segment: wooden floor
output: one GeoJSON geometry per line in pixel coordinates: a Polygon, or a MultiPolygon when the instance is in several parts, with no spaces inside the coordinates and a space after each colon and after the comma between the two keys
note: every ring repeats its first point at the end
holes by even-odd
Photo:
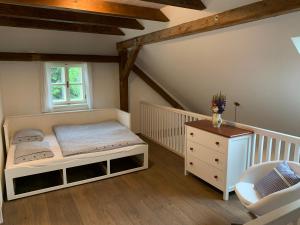
{"type": "Polygon", "coordinates": [[[112,224],[121,225],[139,224],[168,225],[224,225],[232,223],[243,223],[250,220],[250,217],[240,204],[235,195],[231,195],[230,201],[226,202],[222,200],[222,194],[207,184],[193,176],[184,176],[184,163],[183,159],[156,144],[149,142],[150,146],[150,169],[118,177],[74,187],[4,203],[4,225],[108,225],[112,224]]]}

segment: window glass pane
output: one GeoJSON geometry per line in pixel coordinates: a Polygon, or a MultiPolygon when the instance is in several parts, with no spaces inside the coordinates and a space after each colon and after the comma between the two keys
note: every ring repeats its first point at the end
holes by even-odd
{"type": "Polygon", "coordinates": [[[80,67],[71,67],[68,69],[69,75],[69,81],[71,84],[82,83],[82,68],[80,67]]]}
{"type": "Polygon", "coordinates": [[[51,82],[52,84],[65,83],[64,68],[65,67],[52,67],[54,68],[50,68],[51,82]]]}
{"type": "Polygon", "coordinates": [[[57,102],[66,101],[66,86],[64,85],[53,85],[51,90],[53,102],[57,102]]]}
{"type": "Polygon", "coordinates": [[[70,85],[70,100],[73,101],[82,101],[84,100],[83,89],[82,85],[70,85]]]}

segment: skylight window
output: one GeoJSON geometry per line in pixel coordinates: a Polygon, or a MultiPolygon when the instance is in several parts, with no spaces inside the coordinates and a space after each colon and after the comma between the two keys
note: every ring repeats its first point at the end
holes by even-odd
{"type": "Polygon", "coordinates": [[[295,46],[298,51],[299,55],[300,53],[300,37],[293,37],[292,40],[295,46]]]}

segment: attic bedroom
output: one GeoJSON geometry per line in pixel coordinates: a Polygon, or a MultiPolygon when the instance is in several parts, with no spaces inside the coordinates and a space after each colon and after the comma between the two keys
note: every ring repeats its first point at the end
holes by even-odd
{"type": "Polygon", "coordinates": [[[176,225],[229,225],[234,224],[257,225],[300,225],[300,102],[299,93],[300,75],[300,0],[173,0],[0,0],[0,189],[0,223],[7,225],[132,225],[176,225]]]}

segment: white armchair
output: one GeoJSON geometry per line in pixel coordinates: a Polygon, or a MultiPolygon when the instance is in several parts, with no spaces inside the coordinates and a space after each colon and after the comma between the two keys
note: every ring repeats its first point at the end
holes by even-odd
{"type": "MultiPolygon", "coordinates": [[[[268,162],[253,166],[246,171],[241,178],[239,183],[235,186],[235,191],[238,197],[241,202],[249,211],[258,216],[263,215],[280,207],[290,203],[300,198],[300,183],[288,188],[271,194],[263,198],[260,197],[254,188],[254,183],[255,183],[265,176],[282,161],[275,161],[271,162],[268,162]]],[[[288,162],[289,166],[298,174],[300,174],[300,164],[295,162],[288,162]]]]}

